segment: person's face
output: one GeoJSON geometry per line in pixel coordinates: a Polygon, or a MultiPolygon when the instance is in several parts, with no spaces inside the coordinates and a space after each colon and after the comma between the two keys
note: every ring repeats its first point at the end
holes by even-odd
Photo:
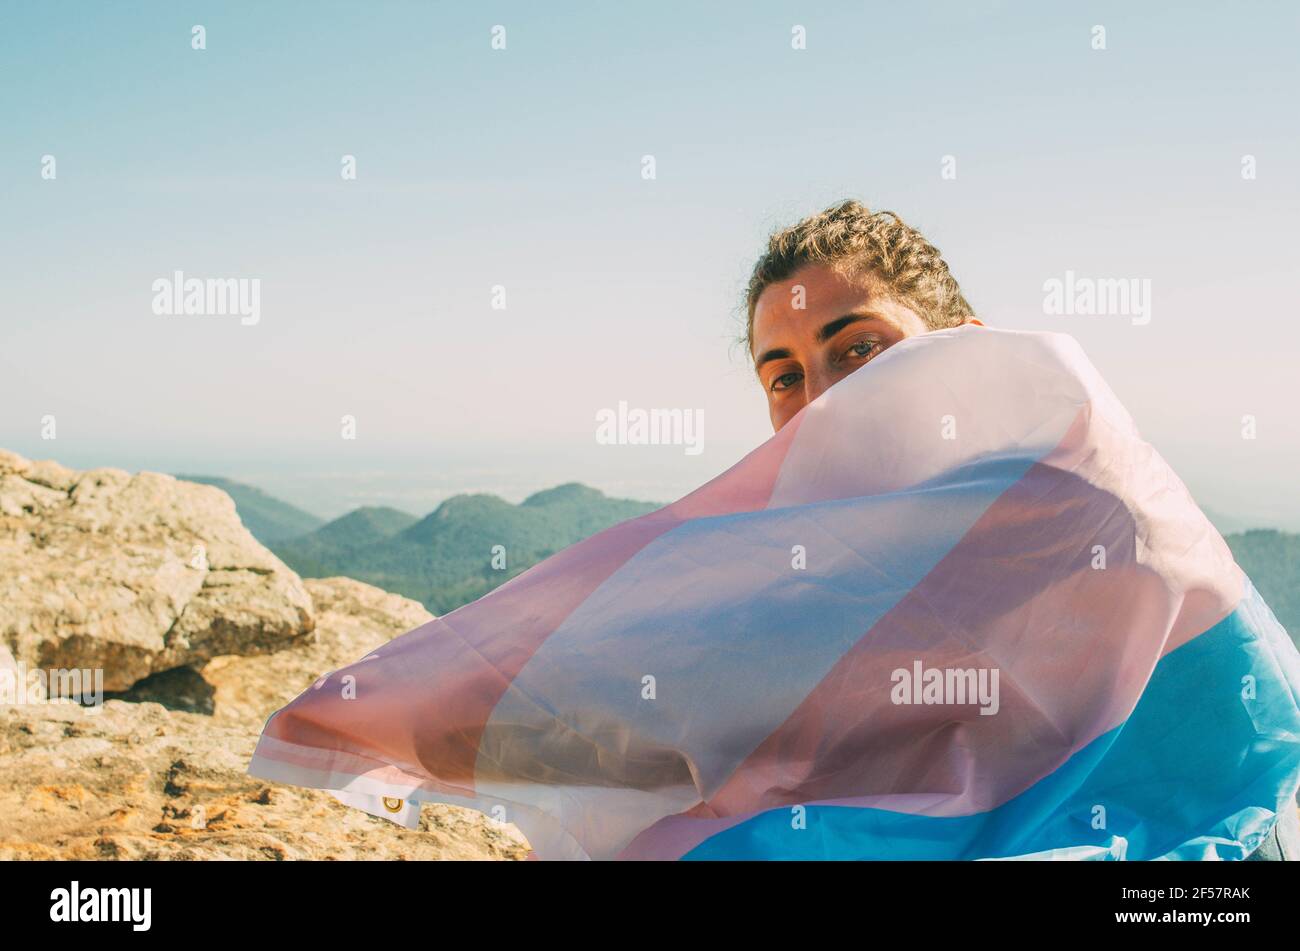
{"type": "Polygon", "coordinates": [[[875,283],[863,275],[843,274],[828,265],[814,264],[802,268],[785,281],[769,285],[760,296],[754,312],[752,353],[758,377],[766,392],[773,429],[779,429],[830,386],[904,338],[929,331],[929,327],[914,310],[880,291],[875,283]]]}

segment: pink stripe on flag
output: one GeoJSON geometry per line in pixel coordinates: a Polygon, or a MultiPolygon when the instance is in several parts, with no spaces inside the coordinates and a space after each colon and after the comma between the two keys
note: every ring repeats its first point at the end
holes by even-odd
{"type": "Polygon", "coordinates": [[[622,851],[620,858],[678,858],[711,836],[762,810],[799,804],[842,802],[926,815],[964,815],[992,809],[1024,791],[1130,714],[1161,656],[1222,620],[1241,599],[1245,582],[1226,545],[1164,462],[1119,420],[1099,420],[1093,407],[1084,409],[1061,444],[998,499],[937,567],[847,653],[782,726],[753,752],[708,802],[653,825],[622,851]],[[923,656],[925,668],[998,668],[1001,706],[997,715],[982,716],[977,705],[901,705],[891,702],[892,671],[909,669],[923,656]],[[1105,568],[1095,568],[1096,545],[1105,551],[1105,568]]]}
{"type": "MultiPolygon", "coordinates": [[[[433,787],[469,796],[475,788],[475,767],[484,726],[510,683],[551,633],[608,578],[650,542],[689,519],[762,509],[767,503],[785,457],[799,427],[796,419],[776,436],[721,475],[674,504],[637,519],[616,525],[547,559],[482,598],[391,641],[361,661],[329,675],[273,716],[263,734],[279,742],[258,747],[259,758],[284,761],[289,749],[302,746],[314,769],[352,776],[365,759],[398,766],[410,779],[423,776],[433,787]],[[344,697],[345,676],[355,678],[355,700],[344,697]]],[[[490,764],[480,764],[480,779],[492,778],[490,764]]]]}

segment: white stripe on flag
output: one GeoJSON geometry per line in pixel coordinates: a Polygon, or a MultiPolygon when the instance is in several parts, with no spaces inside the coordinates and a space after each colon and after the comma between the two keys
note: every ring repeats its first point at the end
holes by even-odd
{"type": "Polygon", "coordinates": [[[331,790],[331,794],[342,803],[361,810],[371,815],[387,819],[408,829],[418,829],[420,817],[420,802],[410,800],[364,794],[349,791],[331,790]]]}

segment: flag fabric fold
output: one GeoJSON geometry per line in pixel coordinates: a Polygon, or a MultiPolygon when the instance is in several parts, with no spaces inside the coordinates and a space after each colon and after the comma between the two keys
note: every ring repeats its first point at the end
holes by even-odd
{"type": "Polygon", "coordinates": [[[730,470],[673,504],[600,533],[549,558],[471,604],[413,630],[320,680],[268,720],[249,768],[254,776],[333,791],[343,801],[412,826],[420,801],[465,805],[518,826],[540,858],[753,859],[1243,858],[1267,835],[1300,786],[1300,655],[1214,529],[1069,336],[964,327],[907,338],[835,385],[730,470]]]}

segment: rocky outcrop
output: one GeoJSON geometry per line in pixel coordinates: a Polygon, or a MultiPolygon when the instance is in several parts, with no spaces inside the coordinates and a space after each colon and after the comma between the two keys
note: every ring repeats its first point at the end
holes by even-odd
{"type": "Polygon", "coordinates": [[[238,724],[259,732],[269,716],[308,688],[321,675],[351,664],[392,638],[434,619],[419,603],[348,578],[308,579],[304,580],[315,607],[316,627],[312,634],[294,641],[290,647],[276,653],[249,656],[227,655],[217,657],[198,668],[183,668],[150,677],[117,696],[122,699],[157,702],[173,710],[206,713],[219,723],[238,724]]]}
{"type": "Polygon", "coordinates": [[[409,830],[345,806],[323,792],[265,782],[245,773],[258,731],[214,722],[211,717],[168,710],[158,704],[109,700],[97,714],[72,704],[0,708],[0,859],[524,859],[528,848],[512,826],[499,824],[481,814],[448,806],[425,805],[418,830],[409,830]]]}
{"type": "Polygon", "coordinates": [[[338,803],[329,793],[266,782],[247,775],[246,768],[265,720],[324,673],[351,664],[388,640],[432,619],[420,604],[346,577],[303,582],[245,531],[224,492],[161,475],[106,469],[76,472],[49,462],[33,463],[0,449],[0,662],[12,685],[17,668],[102,668],[110,699],[96,711],[73,703],[9,702],[0,690],[0,859],[523,859],[528,845],[513,827],[458,807],[425,805],[418,830],[409,830],[338,803]]]}
{"type": "Polygon", "coordinates": [[[52,462],[33,462],[0,449],[0,643],[8,646],[18,661],[39,668],[103,668],[105,690],[123,690],[152,673],[203,662],[220,655],[272,652],[312,632],[315,621],[311,599],[299,578],[251,536],[241,524],[229,497],[219,490],[148,471],[133,475],[117,469],[71,470],[52,462]]]}
{"type": "Polygon", "coordinates": [[[202,668],[203,679],[214,687],[214,717],[219,721],[245,724],[260,731],[269,715],[295,698],[323,674],[350,665],[394,637],[432,620],[433,616],[417,602],[348,578],[307,579],[305,583],[317,610],[317,630],[290,649],[267,655],[217,657],[202,668]]]}

